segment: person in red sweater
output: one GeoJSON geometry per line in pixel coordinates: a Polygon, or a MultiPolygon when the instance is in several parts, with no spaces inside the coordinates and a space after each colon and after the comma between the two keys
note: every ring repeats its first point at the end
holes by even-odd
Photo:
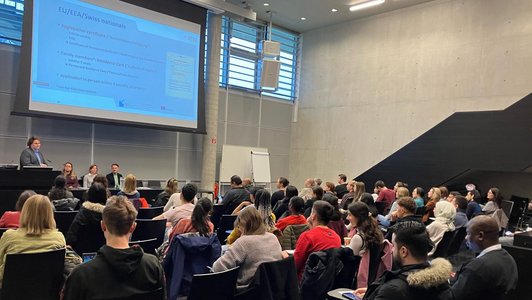
{"type": "Polygon", "coordinates": [[[288,207],[290,212],[290,215],[279,220],[274,226],[282,232],[287,226],[291,225],[295,225],[306,224],[307,220],[303,214],[305,210],[305,201],[303,198],[295,196],[290,199],[288,207]]]}
{"type": "Polygon", "coordinates": [[[319,200],[314,202],[311,214],[309,218],[309,223],[311,230],[302,233],[297,242],[294,253],[294,258],[298,277],[300,280],[307,260],[311,253],[332,248],[336,248],[341,247],[341,240],[337,233],[327,226],[334,212],[334,207],[326,201],[319,200]]]}
{"type": "Polygon", "coordinates": [[[387,188],[385,184],[382,180],[380,180],[375,183],[375,189],[378,195],[376,202],[380,202],[383,201],[387,203],[387,208],[391,207],[391,205],[395,200],[395,194],[394,190],[390,189],[387,188]]]}
{"type": "Polygon", "coordinates": [[[8,211],[4,212],[4,213],[0,219],[0,228],[10,228],[15,229],[19,227],[20,223],[20,216],[22,208],[27,199],[32,196],[37,194],[32,190],[26,190],[21,193],[16,203],[15,207],[16,211],[8,211]]]}

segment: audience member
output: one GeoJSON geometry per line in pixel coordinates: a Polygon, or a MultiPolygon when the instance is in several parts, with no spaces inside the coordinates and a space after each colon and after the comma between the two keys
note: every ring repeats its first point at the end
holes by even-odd
{"type": "Polygon", "coordinates": [[[364,203],[369,206],[370,213],[372,217],[377,218],[378,212],[377,207],[376,209],[375,201],[372,195],[368,193],[363,193],[361,196],[359,201],[363,202],[364,203]]]}
{"type": "Polygon", "coordinates": [[[122,196],[112,196],[103,210],[101,227],[106,239],[106,245],[102,246],[94,259],[76,267],[67,279],[63,292],[64,300],[115,299],[128,299],[138,295],[146,295],[146,293],[162,290],[160,298],[153,297],[150,299],[166,299],[164,290],[165,280],[162,267],[154,255],[145,254],[139,246],[129,247],[128,243],[136,225],[135,220],[138,212],[127,198],[122,196]]]}
{"type": "Polygon", "coordinates": [[[412,197],[414,200],[416,204],[416,207],[421,207],[425,206],[425,202],[424,199],[425,193],[424,189],[420,187],[416,187],[412,192],[412,197]]]}
{"type": "MultiPolygon", "coordinates": [[[[271,206],[271,198],[270,194],[267,190],[263,189],[256,193],[255,201],[254,206],[259,212],[263,221],[267,231],[272,233],[276,231],[275,224],[276,218],[272,211],[271,206]]],[[[235,227],[227,238],[227,244],[232,244],[241,236],[241,232],[238,226],[235,227]]]]}
{"type": "Polygon", "coordinates": [[[338,185],[335,186],[334,191],[336,195],[339,199],[342,199],[344,195],[348,193],[347,184],[347,176],[344,174],[339,174],[338,177],[338,185]]]}
{"type": "Polygon", "coordinates": [[[372,246],[380,246],[384,239],[382,232],[379,228],[375,219],[370,216],[369,208],[364,202],[353,202],[348,209],[348,219],[352,225],[353,228],[356,228],[356,234],[352,236],[349,246],[353,251],[354,255],[362,256],[367,249],[371,249],[372,246]]]}
{"type": "Polygon", "coordinates": [[[441,195],[441,200],[444,200],[450,202],[447,198],[449,196],[449,192],[448,188],[444,186],[439,186],[441,187],[437,187],[440,189],[441,195]]]}
{"type": "Polygon", "coordinates": [[[310,216],[313,205],[314,202],[318,200],[322,200],[322,199],[324,195],[324,190],[319,186],[315,186],[313,187],[312,188],[312,198],[306,201],[305,204],[305,211],[304,215],[307,219],[310,216]]]}
{"type": "Polygon", "coordinates": [[[174,236],[180,234],[196,232],[201,236],[207,236],[213,233],[214,227],[212,223],[209,218],[209,214],[212,209],[212,203],[210,199],[206,197],[199,199],[195,205],[190,218],[183,218],[178,222],[169,235],[169,241],[171,242],[174,236]]]}
{"type": "Polygon", "coordinates": [[[247,287],[253,278],[258,267],[261,263],[279,260],[282,259],[281,251],[281,247],[277,239],[273,234],[268,232],[262,216],[255,207],[251,207],[244,210],[239,214],[235,223],[241,230],[242,236],[235,241],[219,259],[215,261],[212,268],[214,272],[219,272],[239,266],[239,272],[237,282],[237,288],[240,289],[247,287]]]}
{"type": "Polygon", "coordinates": [[[302,233],[297,241],[294,253],[294,257],[298,278],[301,279],[305,264],[310,254],[317,251],[333,248],[341,247],[341,240],[337,233],[335,232],[327,226],[334,213],[334,207],[326,201],[318,200],[314,202],[309,219],[309,223],[311,230],[302,233]]]}
{"type": "Polygon", "coordinates": [[[322,179],[320,178],[314,178],[315,185],[320,186],[321,186],[322,182],[322,179]]]}
{"type": "Polygon", "coordinates": [[[55,211],[71,211],[78,210],[79,206],[79,199],[75,198],[72,193],[65,188],[66,181],[64,176],[58,175],[54,180],[54,185],[50,191],[49,190],[48,196],[51,201],[55,211]]]}
{"type": "Polygon", "coordinates": [[[466,214],[466,210],[468,205],[467,199],[464,197],[460,195],[456,196],[457,195],[453,195],[453,199],[451,203],[453,204],[456,209],[456,216],[454,222],[455,228],[458,229],[466,226],[468,221],[468,218],[466,214]]]}
{"type": "Polygon", "coordinates": [[[77,175],[74,171],[73,168],[73,164],[70,162],[66,162],[63,167],[62,174],[65,177],[66,181],[66,186],[68,189],[77,188],[79,187],[79,184],[77,175]]]}
{"type": "Polygon", "coordinates": [[[424,216],[423,216],[422,220],[424,223],[428,222],[430,218],[434,217],[434,210],[436,203],[440,201],[441,197],[441,192],[438,187],[433,187],[429,190],[428,195],[429,199],[425,206],[426,207],[424,216]]]}
{"type": "Polygon", "coordinates": [[[457,196],[461,196],[461,194],[459,192],[455,191],[451,191],[447,197],[447,201],[452,203],[453,199],[457,196]]]}
{"type": "Polygon", "coordinates": [[[52,205],[48,197],[41,195],[33,195],[27,199],[22,208],[20,218],[20,226],[17,230],[10,229],[5,232],[0,239],[0,286],[3,280],[6,255],[10,254],[43,252],[65,248],[65,239],[62,233],[57,231],[53,213],[52,205]]]}
{"type": "Polygon", "coordinates": [[[248,190],[250,194],[250,201],[244,201],[239,204],[231,214],[233,215],[237,215],[241,212],[240,211],[249,206],[255,203],[256,195],[259,190],[263,190],[265,188],[261,187],[258,187],[254,186],[248,189],[248,190]]]}
{"type": "Polygon", "coordinates": [[[276,219],[280,219],[284,216],[288,215],[289,212],[288,209],[289,200],[293,197],[297,196],[298,195],[298,191],[296,187],[291,185],[290,185],[285,188],[284,193],[284,197],[282,200],[278,201],[274,208],[273,212],[274,212],[276,219]]]}
{"type": "Polygon", "coordinates": [[[330,193],[336,195],[335,192],[335,187],[334,183],[330,182],[326,182],[323,188],[324,189],[324,193],[330,193]]]}
{"type": "Polygon", "coordinates": [[[415,299],[449,299],[450,293],[448,279],[452,270],[452,266],[446,259],[438,258],[428,262],[428,253],[432,246],[426,230],[424,226],[418,222],[405,222],[398,224],[393,235],[393,253],[394,263],[399,269],[384,272],[384,274],[367,288],[357,289],[355,294],[364,299],[408,300],[415,299]]]}
{"type": "Polygon", "coordinates": [[[303,215],[305,208],[305,202],[302,197],[295,196],[290,199],[288,207],[289,209],[290,215],[280,219],[274,226],[282,232],[287,226],[292,225],[298,225],[307,223],[307,219],[303,215]]]}
{"type": "Polygon", "coordinates": [[[116,196],[125,196],[129,199],[139,199],[141,194],[137,191],[136,187],[137,183],[136,177],[132,174],[128,174],[125,178],[123,189],[118,192],[116,196]]]}
{"type": "Polygon", "coordinates": [[[102,213],[108,198],[107,189],[100,183],[93,183],[88,192],[88,199],[82,204],[80,209],[76,215],[67,233],[66,238],[67,244],[71,246],[75,251],[79,253],[78,244],[80,240],[88,237],[80,236],[80,232],[83,227],[92,226],[99,226],[102,219],[102,213]]]}
{"type": "Polygon", "coordinates": [[[416,209],[417,207],[415,201],[410,197],[402,197],[397,200],[397,205],[398,207],[395,213],[392,214],[391,219],[392,222],[395,222],[394,226],[391,226],[386,233],[385,238],[390,241],[392,240],[392,235],[395,229],[396,225],[403,222],[419,222],[421,225],[421,217],[415,215],[416,209]]]}
{"type": "Polygon", "coordinates": [[[160,215],[153,218],[153,220],[158,220],[167,219],[167,227],[172,228],[182,219],[190,218],[194,209],[193,201],[197,193],[197,189],[195,185],[189,183],[184,185],[180,194],[182,205],[173,208],[165,212],[160,215]]]}
{"type": "Polygon", "coordinates": [[[106,178],[108,182],[108,186],[113,189],[120,189],[120,182],[122,177],[123,179],[123,175],[119,173],[119,166],[116,162],[111,165],[111,173],[107,174],[106,178]]]}
{"type": "Polygon", "coordinates": [[[304,183],[304,187],[308,188],[312,188],[317,185],[316,184],[315,179],[311,178],[307,178],[309,179],[306,179],[304,183]]]}
{"type": "Polygon", "coordinates": [[[352,181],[354,184],[353,192],[354,191],[352,200],[347,199],[344,203],[343,199],[340,205],[340,209],[347,210],[349,205],[353,202],[355,202],[360,201],[362,196],[365,192],[365,186],[364,182],[358,181],[352,181]]]}
{"type": "MultiPolygon", "coordinates": [[[[377,216],[378,223],[381,224],[384,228],[388,228],[391,224],[391,219],[392,215],[397,209],[397,200],[395,200],[392,205],[386,216],[380,215],[377,216]]],[[[398,187],[395,191],[396,199],[402,198],[403,197],[407,197],[411,194],[410,193],[407,188],[403,187],[398,187]]]]}
{"type": "Polygon", "coordinates": [[[241,178],[237,175],[233,175],[230,180],[231,185],[231,189],[224,194],[222,202],[222,207],[217,215],[213,215],[212,221],[216,224],[218,223],[222,215],[227,214],[231,214],[240,203],[244,201],[250,201],[250,194],[247,190],[243,188],[241,178]]]}
{"type": "Polygon", "coordinates": [[[487,197],[488,202],[486,204],[483,208],[482,211],[486,214],[491,214],[502,207],[502,202],[503,198],[498,188],[493,187],[488,190],[487,197]]]}
{"type": "Polygon", "coordinates": [[[354,197],[355,193],[355,186],[356,182],[354,181],[350,181],[347,185],[347,193],[345,193],[341,199],[340,204],[340,208],[343,213],[344,213],[345,208],[343,207],[346,207],[353,202],[354,197]]]}
{"type": "Polygon", "coordinates": [[[167,182],[165,187],[163,191],[157,195],[154,202],[153,207],[160,207],[165,206],[168,202],[170,197],[174,194],[178,193],[178,183],[177,179],[173,178],[169,178],[167,182]]]}
{"type": "Polygon", "coordinates": [[[302,198],[306,201],[311,199],[312,197],[313,191],[312,193],[312,188],[310,188],[304,187],[300,192],[298,196],[302,198]]]}
{"type": "Polygon", "coordinates": [[[383,201],[387,203],[387,208],[389,208],[395,199],[395,192],[392,190],[387,188],[382,180],[380,180],[375,183],[375,189],[377,192],[378,196],[376,200],[374,201],[378,202],[382,202],[383,201]]]}
{"type": "Polygon", "coordinates": [[[242,181],[243,188],[249,191],[249,190],[253,185],[252,186],[252,182],[251,178],[244,178],[242,181]]]}
{"type": "Polygon", "coordinates": [[[471,190],[473,191],[468,191],[466,198],[468,202],[468,205],[466,210],[466,214],[469,220],[478,215],[482,213],[482,209],[479,203],[480,199],[480,193],[476,190],[471,190]]]}
{"type": "Polygon", "coordinates": [[[343,221],[341,213],[339,210],[338,199],[334,194],[330,193],[326,193],[323,198],[323,200],[327,202],[333,206],[334,208],[333,214],[327,226],[335,231],[341,239],[342,239],[347,236],[347,228],[346,228],[344,220],[343,221]]]}
{"type": "Polygon", "coordinates": [[[452,286],[451,289],[455,300],[483,300],[488,299],[492,300],[507,299],[507,295],[516,288],[518,281],[518,270],[515,262],[511,255],[499,245],[499,227],[496,221],[492,218],[488,216],[477,216],[471,220],[467,226],[467,242],[470,249],[479,254],[476,258],[462,266],[451,281],[452,286]]]}
{"type": "Polygon", "coordinates": [[[276,208],[275,207],[278,201],[283,199],[284,197],[285,199],[285,190],[286,188],[289,184],[290,183],[288,179],[284,177],[279,177],[277,181],[276,186],[278,190],[273,193],[271,198],[272,208],[276,208]]]}
{"type": "Polygon", "coordinates": [[[429,234],[429,236],[434,245],[434,246],[431,252],[429,252],[429,256],[432,256],[437,248],[443,237],[446,232],[455,230],[454,221],[456,214],[456,210],[453,204],[452,204],[447,201],[438,201],[434,209],[435,220],[430,224],[426,228],[429,234]]]}
{"type": "Polygon", "coordinates": [[[398,180],[394,186],[394,192],[396,192],[399,187],[403,187],[408,189],[408,184],[400,181],[399,182],[398,180]]]}
{"type": "Polygon", "coordinates": [[[66,180],[64,176],[62,175],[58,175],[54,180],[54,185],[50,190],[48,193],[48,197],[52,200],[56,200],[68,198],[73,198],[73,196],[72,192],[68,191],[66,188],[66,180]]]}
{"type": "Polygon", "coordinates": [[[88,188],[91,186],[95,176],[98,174],[98,166],[95,164],[89,166],[89,173],[85,174],[83,177],[83,186],[84,188],[88,188]]]}
{"type": "Polygon", "coordinates": [[[37,194],[32,190],[24,190],[19,196],[15,206],[15,211],[5,211],[0,220],[0,228],[10,228],[17,229],[20,225],[20,216],[22,208],[27,199],[32,196],[37,194]]]}

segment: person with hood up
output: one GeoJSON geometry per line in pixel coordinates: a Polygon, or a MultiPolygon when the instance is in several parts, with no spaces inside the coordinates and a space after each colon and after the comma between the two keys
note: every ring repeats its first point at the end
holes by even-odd
{"type": "Polygon", "coordinates": [[[123,196],[113,196],[107,203],[102,213],[103,219],[101,224],[106,240],[106,245],[102,246],[93,260],[77,266],[66,280],[62,299],[66,300],[103,299],[128,299],[137,295],[145,295],[153,292],[152,300],[165,299],[164,282],[164,276],[162,267],[154,255],[145,254],[139,246],[129,247],[128,243],[131,235],[135,229],[137,212],[133,205],[123,196]]]}
{"type": "Polygon", "coordinates": [[[429,256],[433,255],[438,245],[442,240],[445,233],[449,231],[454,231],[455,229],[454,220],[456,216],[456,209],[453,204],[447,201],[438,201],[434,209],[434,213],[435,217],[434,221],[426,227],[430,238],[434,245],[434,246],[431,252],[429,252],[429,256]]]}

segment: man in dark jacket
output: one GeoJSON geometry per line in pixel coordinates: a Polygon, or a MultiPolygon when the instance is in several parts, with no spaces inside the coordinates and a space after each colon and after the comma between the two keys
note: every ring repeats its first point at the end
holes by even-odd
{"type": "Polygon", "coordinates": [[[486,215],[474,217],[467,225],[467,241],[470,249],[480,254],[476,258],[462,266],[452,281],[452,291],[456,300],[469,299],[473,300],[478,299],[490,299],[495,300],[502,299],[506,299],[508,294],[517,288],[518,277],[518,270],[515,262],[511,255],[505,250],[501,248],[498,240],[499,232],[499,227],[495,219],[486,215]]]}
{"type": "Polygon", "coordinates": [[[241,178],[237,175],[233,175],[230,180],[231,184],[231,189],[224,194],[222,201],[222,207],[217,213],[213,213],[211,219],[215,226],[219,224],[220,219],[222,215],[230,215],[239,204],[244,201],[250,201],[250,195],[249,191],[244,188],[242,182],[241,178]]]}
{"type": "Polygon", "coordinates": [[[452,266],[447,260],[440,258],[434,259],[430,264],[427,260],[428,254],[432,247],[432,244],[425,227],[418,222],[403,222],[398,224],[393,235],[394,255],[394,262],[400,269],[392,271],[387,271],[377,280],[373,283],[365,290],[364,288],[356,290],[355,293],[361,295],[365,292],[364,299],[400,300],[415,299],[449,299],[450,293],[448,279],[452,270],[452,266]]]}
{"type": "Polygon", "coordinates": [[[63,292],[64,300],[105,299],[123,299],[132,297],[136,295],[151,295],[151,299],[165,299],[163,269],[155,256],[144,253],[140,247],[129,247],[128,242],[130,237],[136,226],[135,220],[137,213],[134,207],[124,196],[114,196],[108,202],[103,211],[103,220],[101,224],[106,240],[106,245],[102,246],[94,259],[75,268],[67,279],[63,292]]]}

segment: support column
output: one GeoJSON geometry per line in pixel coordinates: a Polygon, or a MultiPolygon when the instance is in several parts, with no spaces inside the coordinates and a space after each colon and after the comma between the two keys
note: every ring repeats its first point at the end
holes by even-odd
{"type": "Polygon", "coordinates": [[[216,169],[217,139],[219,98],[219,82],[220,62],[221,28],[221,15],[215,15],[210,12],[208,22],[207,61],[205,89],[205,106],[206,130],[207,134],[203,137],[202,158],[202,175],[200,189],[212,190],[215,181],[216,169]]]}

